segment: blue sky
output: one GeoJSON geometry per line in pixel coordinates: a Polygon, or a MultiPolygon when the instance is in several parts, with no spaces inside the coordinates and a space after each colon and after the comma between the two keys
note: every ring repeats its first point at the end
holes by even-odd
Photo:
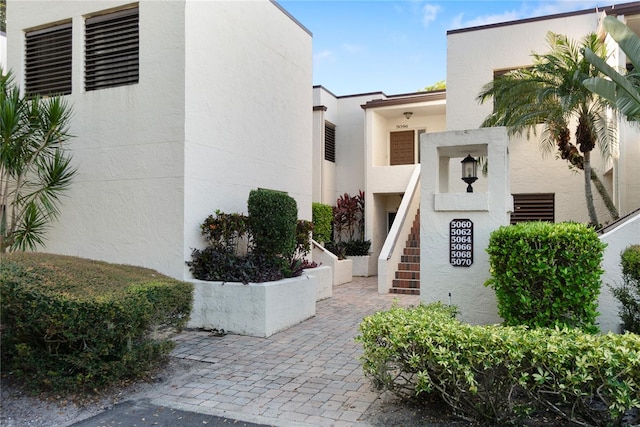
{"type": "Polygon", "coordinates": [[[315,0],[282,0],[278,3],[313,33],[313,85],[321,84],[338,96],[383,90],[387,95],[414,92],[446,78],[446,34],[448,30],[592,8],[627,2],[632,0],[598,2],[589,0],[523,1],[462,1],[380,0],[376,1],[356,0],[347,1],[315,0]]]}

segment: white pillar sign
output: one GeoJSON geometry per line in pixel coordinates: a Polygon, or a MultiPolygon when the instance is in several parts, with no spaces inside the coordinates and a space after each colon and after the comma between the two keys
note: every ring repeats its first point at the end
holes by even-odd
{"type": "Polygon", "coordinates": [[[449,241],[450,255],[450,264],[455,267],[470,267],[473,263],[473,222],[468,219],[453,219],[450,223],[450,237],[449,241]]]}

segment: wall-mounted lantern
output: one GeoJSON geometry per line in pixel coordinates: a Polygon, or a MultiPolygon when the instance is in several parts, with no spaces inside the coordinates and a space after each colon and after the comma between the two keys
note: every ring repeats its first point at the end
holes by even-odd
{"type": "Polygon", "coordinates": [[[477,180],[477,167],[478,161],[474,158],[469,155],[461,161],[462,165],[462,180],[468,184],[467,190],[468,194],[473,192],[472,184],[477,180]]]}

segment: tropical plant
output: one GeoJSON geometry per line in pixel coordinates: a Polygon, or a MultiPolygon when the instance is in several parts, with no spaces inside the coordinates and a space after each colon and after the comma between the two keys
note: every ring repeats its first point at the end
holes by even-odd
{"type": "Polygon", "coordinates": [[[70,139],[69,126],[72,115],[72,108],[64,98],[56,96],[44,98],[21,94],[18,86],[14,84],[11,73],[2,71],[0,79],[0,138],[2,145],[0,152],[0,252],[11,250],[32,250],[44,243],[44,236],[50,225],[51,221],[57,218],[60,212],[60,197],[69,187],[76,170],[71,164],[71,157],[64,149],[63,144],[70,139]]]}
{"type": "Polygon", "coordinates": [[[347,240],[353,240],[357,234],[361,240],[364,240],[364,218],[365,196],[364,192],[360,190],[356,196],[350,196],[347,192],[337,199],[336,204],[333,208],[333,221],[335,237],[335,241],[342,241],[345,233],[347,240]]]}
{"type": "Polygon", "coordinates": [[[624,328],[627,331],[640,334],[640,245],[632,245],[625,249],[621,254],[621,262],[623,278],[623,283],[615,287],[610,286],[613,294],[620,303],[620,317],[623,322],[624,328]]]}
{"type": "Polygon", "coordinates": [[[600,76],[600,72],[586,60],[582,52],[588,48],[603,59],[606,54],[605,44],[593,33],[589,34],[579,43],[564,36],[549,32],[546,37],[550,50],[547,54],[532,54],[534,64],[530,67],[511,71],[495,79],[483,87],[477,99],[482,103],[492,98],[494,102],[494,110],[483,122],[481,126],[506,126],[510,135],[536,135],[538,125],[542,125],[541,146],[544,152],[552,152],[555,145],[561,158],[567,160],[571,166],[584,171],[584,191],[590,220],[593,225],[599,224],[594,204],[591,186],[592,180],[614,220],[618,218],[618,212],[609,194],[591,165],[591,152],[598,145],[604,158],[609,160],[617,154],[616,128],[607,119],[607,102],[586,88],[582,82],[587,78],[600,76]],[[575,134],[576,146],[571,142],[570,123],[575,120],[577,124],[575,134]]]}
{"type": "Polygon", "coordinates": [[[446,88],[446,81],[444,80],[440,80],[431,85],[426,86],[422,89],[419,90],[419,92],[424,92],[440,90],[445,90],[446,88]]]}
{"type": "Polygon", "coordinates": [[[614,17],[608,16],[602,22],[603,26],[609,34],[618,44],[634,67],[632,71],[625,75],[621,74],[609,65],[590,49],[585,49],[585,56],[588,61],[610,79],[599,77],[594,77],[584,80],[583,84],[590,90],[608,100],[617,110],[631,121],[640,121],[640,38],[627,26],[614,17]]]}

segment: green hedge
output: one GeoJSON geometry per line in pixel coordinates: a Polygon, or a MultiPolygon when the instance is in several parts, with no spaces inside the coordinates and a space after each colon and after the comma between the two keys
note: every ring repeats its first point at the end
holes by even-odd
{"type": "Polygon", "coordinates": [[[315,241],[322,242],[327,242],[331,241],[332,235],[332,229],[333,211],[330,205],[313,202],[312,205],[312,220],[314,229],[313,236],[315,241]]]}
{"type": "Polygon", "coordinates": [[[86,390],[95,390],[122,379],[143,376],[164,360],[175,344],[165,337],[167,331],[180,330],[186,324],[191,309],[192,285],[169,278],[151,270],[55,255],[23,253],[4,255],[0,267],[0,295],[2,303],[2,369],[10,371],[34,389],[76,392],[86,390]]]}
{"type": "Polygon", "coordinates": [[[297,205],[295,200],[285,193],[273,190],[259,189],[251,191],[247,203],[250,227],[254,245],[254,252],[269,258],[276,257],[281,257],[288,260],[293,257],[296,247],[297,205]]]}
{"type": "Polygon", "coordinates": [[[616,335],[601,335],[589,334],[575,328],[561,329],[467,325],[454,319],[452,309],[439,303],[406,309],[396,307],[365,318],[361,324],[359,340],[364,346],[363,362],[364,372],[379,389],[389,390],[407,400],[433,394],[444,400],[460,417],[487,425],[503,425],[521,422],[537,410],[546,409],[569,420],[587,425],[608,425],[618,423],[628,409],[640,407],[640,336],[634,334],[616,335]]]}
{"type": "Polygon", "coordinates": [[[592,228],[576,223],[559,223],[533,222],[501,227],[492,233],[487,251],[489,255],[491,278],[485,283],[496,291],[499,313],[507,325],[525,325],[537,327],[572,326],[596,332],[597,300],[601,285],[601,264],[605,246],[592,228]]]}
{"type": "Polygon", "coordinates": [[[632,245],[625,249],[621,254],[621,262],[623,278],[623,283],[616,287],[612,287],[612,292],[621,304],[620,310],[620,314],[625,330],[640,334],[640,245],[632,245]]]}

